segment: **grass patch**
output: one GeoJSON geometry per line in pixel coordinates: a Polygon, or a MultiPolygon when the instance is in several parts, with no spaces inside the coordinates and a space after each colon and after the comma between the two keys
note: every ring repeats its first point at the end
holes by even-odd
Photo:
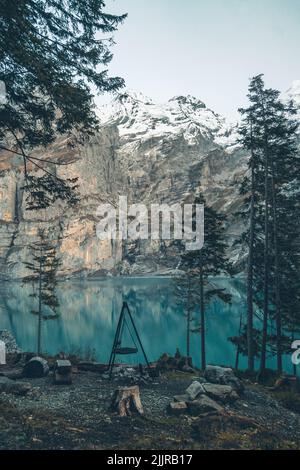
{"type": "Polygon", "coordinates": [[[233,415],[213,415],[200,418],[193,426],[193,438],[200,443],[206,448],[215,449],[267,450],[299,449],[299,443],[284,440],[279,436],[263,426],[257,423],[252,419],[243,416],[233,415]]]}
{"type": "Polygon", "coordinates": [[[276,371],[269,369],[264,369],[266,370],[262,373],[258,371],[240,370],[234,370],[235,375],[240,379],[243,380],[247,380],[252,383],[258,383],[263,386],[270,387],[274,386],[277,380],[280,376],[276,371]]]}
{"type": "Polygon", "coordinates": [[[183,423],[182,422],[183,417],[181,415],[180,419],[179,417],[169,416],[163,416],[159,418],[151,418],[151,421],[155,423],[161,425],[174,426],[178,426],[183,423]]]}
{"type": "Polygon", "coordinates": [[[190,373],[179,371],[167,371],[169,372],[165,372],[163,375],[170,380],[185,380],[183,381],[190,380],[195,380],[199,379],[200,375],[197,375],[190,373]]]}
{"type": "Polygon", "coordinates": [[[296,413],[300,414],[300,394],[296,392],[290,391],[274,391],[272,394],[273,398],[274,398],[278,401],[286,408],[296,413]]]}

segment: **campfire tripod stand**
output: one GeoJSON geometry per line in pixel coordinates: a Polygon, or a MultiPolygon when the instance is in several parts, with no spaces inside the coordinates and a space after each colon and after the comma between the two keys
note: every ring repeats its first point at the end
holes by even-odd
{"type": "Polygon", "coordinates": [[[127,313],[140,348],[142,352],[149,371],[150,373],[150,365],[137,330],[131,313],[128,304],[124,300],[122,307],[120,315],[118,322],[113,344],[110,356],[109,365],[108,364],[109,378],[111,379],[113,369],[115,362],[116,355],[122,355],[135,354],[138,352],[138,348],[130,331],[129,326],[126,320],[126,313],[127,313]],[[126,325],[130,335],[135,347],[122,347],[121,344],[123,332],[126,325]]]}

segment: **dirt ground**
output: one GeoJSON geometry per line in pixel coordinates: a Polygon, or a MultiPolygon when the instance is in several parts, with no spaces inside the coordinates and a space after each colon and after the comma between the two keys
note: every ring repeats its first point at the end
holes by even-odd
{"type": "Polygon", "coordinates": [[[74,376],[73,385],[54,385],[51,375],[41,379],[31,379],[32,390],[24,397],[5,393],[0,393],[0,449],[163,449],[300,449],[300,414],[286,408],[264,387],[245,382],[246,388],[242,397],[235,404],[225,405],[224,413],[216,415],[208,414],[195,417],[187,415],[169,416],[165,410],[175,394],[181,394],[198,375],[171,372],[140,386],[141,399],[144,409],[144,416],[135,415],[122,418],[109,410],[112,392],[120,385],[120,379],[113,381],[103,378],[99,373],[80,371],[74,376]]]}

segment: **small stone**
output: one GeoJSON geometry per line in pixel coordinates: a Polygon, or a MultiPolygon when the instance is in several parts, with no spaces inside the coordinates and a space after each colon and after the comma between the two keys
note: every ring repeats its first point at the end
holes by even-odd
{"type": "Polygon", "coordinates": [[[188,402],[187,405],[189,413],[194,416],[197,416],[204,413],[211,412],[222,412],[223,408],[217,403],[206,395],[200,395],[198,399],[188,402]]]}
{"type": "Polygon", "coordinates": [[[167,411],[170,414],[175,415],[179,415],[185,413],[187,410],[187,404],[184,402],[170,402],[168,406],[167,411]]]}
{"type": "Polygon", "coordinates": [[[190,401],[190,396],[187,394],[183,394],[179,395],[175,395],[173,398],[175,402],[185,402],[190,401]]]}
{"type": "Polygon", "coordinates": [[[28,391],[27,396],[28,397],[31,399],[35,400],[39,399],[42,393],[41,392],[40,388],[38,387],[34,388],[32,388],[32,389],[28,391]]]}
{"type": "Polygon", "coordinates": [[[147,385],[148,383],[147,379],[143,377],[139,377],[134,380],[138,380],[139,384],[147,385]]]}
{"type": "Polygon", "coordinates": [[[191,400],[192,400],[196,399],[198,395],[205,393],[205,389],[204,391],[203,386],[200,382],[196,381],[193,381],[190,386],[186,389],[186,393],[189,395],[190,399],[191,400]]]}

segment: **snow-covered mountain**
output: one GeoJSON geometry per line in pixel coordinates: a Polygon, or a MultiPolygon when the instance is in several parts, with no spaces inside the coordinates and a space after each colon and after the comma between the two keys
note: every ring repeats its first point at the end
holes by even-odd
{"type": "Polygon", "coordinates": [[[298,107],[300,113],[300,80],[296,80],[294,81],[293,81],[291,86],[287,91],[282,93],[281,95],[281,99],[286,102],[289,101],[293,101],[296,106],[297,107],[298,107]]]}
{"type": "Polygon", "coordinates": [[[187,145],[193,146],[202,138],[212,141],[229,149],[233,149],[236,145],[236,138],[234,126],[226,122],[225,118],[222,117],[210,109],[200,100],[190,95],[184,96],[175,96],[165,103],[156,103],[151,99],[142,94],[131,91],[127,91],[117,96],[110,104],[98,108],[98,112],[101,122],[106,123],[117,123],[120,136],[126,138],[126,136],[130,137],[132,142],[138,141],[139,143],[150,138],[164,137],[175,138],[179,135],[183,135],[187,145]]]}

